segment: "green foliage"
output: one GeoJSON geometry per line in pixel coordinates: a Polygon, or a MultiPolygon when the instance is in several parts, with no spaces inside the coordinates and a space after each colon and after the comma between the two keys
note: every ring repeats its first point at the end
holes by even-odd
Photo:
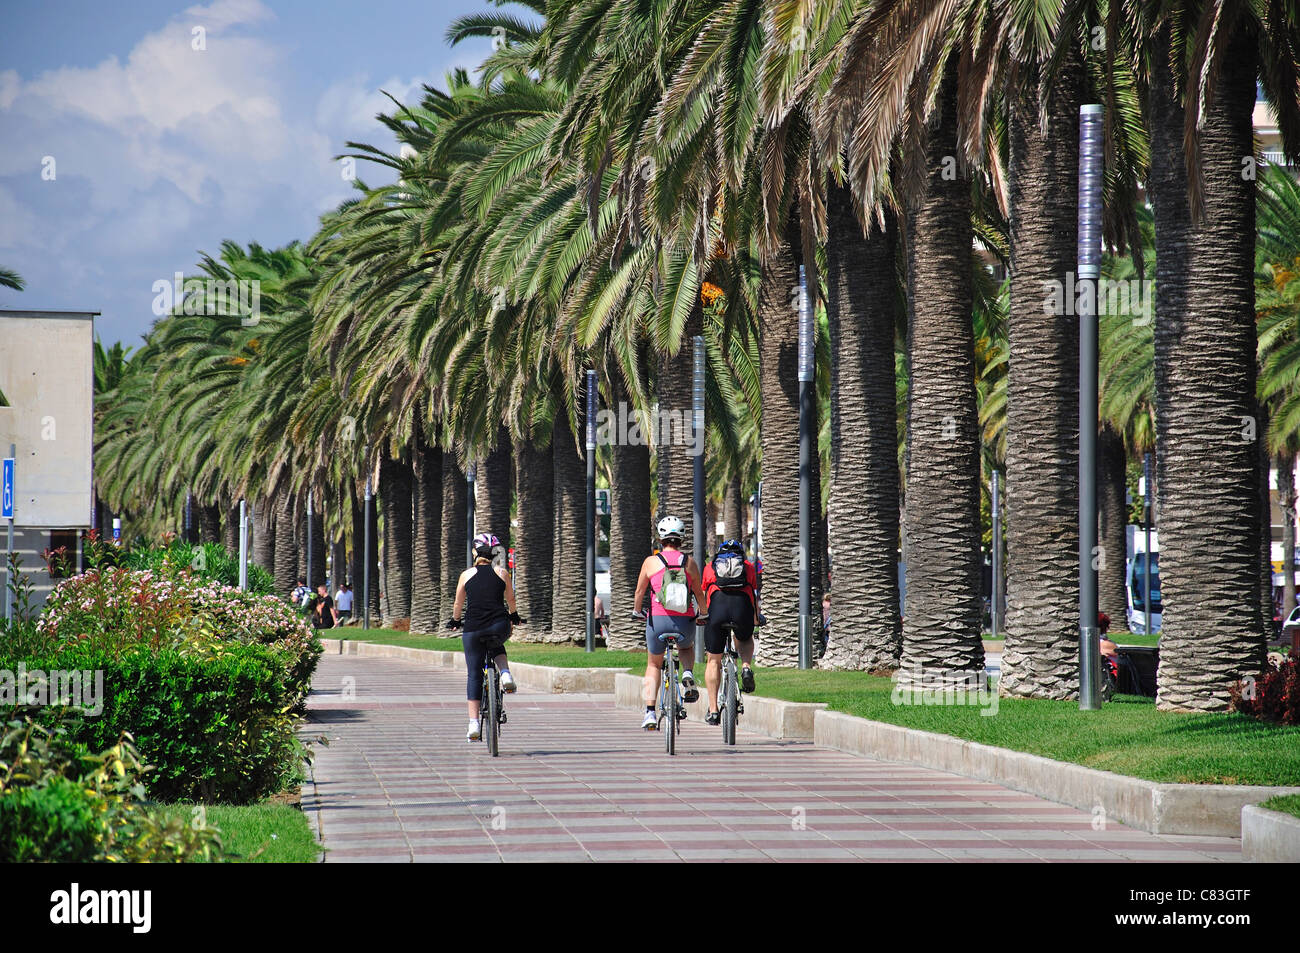
{"type": "MultiPolygon", "coordinates": [[[[186,800],[246,804],[276,793],[299,780],[306,750],[296,737],[295,695],[286,684],[288,654],[272,646],[218,643],[156,649],[142,645],[117,651],[88,645],[73,645],[51,656],[22,659],[28,669],[102,672],[104,693],[102,714],[66,719],[68,737],[92,750],[106,747],[123,734],[134,736],[141,757],[152,767],[144,782],[151,797],[162,800],[186,800]]],[[[46,707],[26,712],[45,722],[63,717],[58,708],[46,707]]],[[[0,657],[0,668],[15,669],[19,659],[0,657]]]]}
{"type": "MultiPolygon", "coordinates": [[[[88,569],[119,567],[137,570],[148,570],[172,578],[185,575],[218,582],[229,587],[237,587],[239,580],[238,555],[229,553],[221,544],[212,542],[196,544],[173,540],[162,546],[144,543],[122,547],[96,537],[88,538],[85,550],[85,564],[88,569]]],[[[274,593],[274,578],[267,570],[250,562],[248,566],[248,591],[258,596],[274,593]]]]}
{"type": "Polygon", "coordinates": [[[191,826],[177,818],[158,813],[144,803],[140,778],[147,773],[128,737],[120,738],[100,753],[91,754],[67,735],[63,725],[44,726],[28,718],[7,721],[0,736],[0,862],[40,861],[51,862],[143,862],[213,860],[222,857],[221,841],[216,832],[191,826]]]}

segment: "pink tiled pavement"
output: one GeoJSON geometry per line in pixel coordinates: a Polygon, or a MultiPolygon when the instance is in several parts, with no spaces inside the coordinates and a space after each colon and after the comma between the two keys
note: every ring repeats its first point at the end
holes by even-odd
{"type": "Polygon", "coordinates": [[[692,721],[684,723],[675,757],[665,755],[661,735],[640,731],[638,713],[614,709],[611,696],[542,694],[523,690],[509,699],[498,759],[465,740],[464,674],[405,660],[326,655],[316,673],[305,736],[327,736],[329,746],[317,746],[312,781],[304,785],[303,803],[321,835],[327,861],[809,861],[1239,861],[1238,839],[1150,835],[1112,822],[1095,831],[1091,814],[992,784],[921,768],[866,759],[800,742],[771,740],[742,730],[733,749],[722,746],[720,730],[692,721]]]}

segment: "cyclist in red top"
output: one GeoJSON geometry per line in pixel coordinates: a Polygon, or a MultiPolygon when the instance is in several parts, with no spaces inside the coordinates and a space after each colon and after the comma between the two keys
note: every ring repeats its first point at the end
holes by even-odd
{"type": "Polygon", "coordinates": [[[714,559],[705,567],[702,578],[702,587],[706,596],[708,618],[704,630],[705,649],[707,654],[706,685],[709,698],[709,708],[706,718],[707,724],[720,724],[718,694],[721,677],[721,662],[727,635],[723,627],[728,625],[733,628],[742,662],[741,679],[742,692],[752,693],[756,687],[751,665],[755,648],[753,637],[758,610],[759,572],[745,557],[744,544],[737,540],[729,540],[723,543],[714,559]]]}

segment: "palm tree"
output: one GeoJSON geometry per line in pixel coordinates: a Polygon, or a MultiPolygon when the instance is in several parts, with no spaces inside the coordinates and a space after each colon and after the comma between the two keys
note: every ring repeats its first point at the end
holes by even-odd
{"type": "Polygon", "coordinates": [[[1260,585],[1260,408],[1256,395],[1254,271],[1255,183],[1242,167],[1254,154],[1252,122],[1257,77],[1278,116],[1286,151],[1293,157],[1300,148],[1300,110],[1295,87],[1296,20],[1278,7],[1187,3],[1174,1],[1153,6],[1145,26],[1152,164],[1149,188],[1157,231],[1155,356],[1164,616],[1157,705],[1164,709],[1219,710],[1228,706],[1230,685],[1263,669],[1265,647],[1260,585]]]}
{"type": "Polygon", "coordinates": [[[413,474],[410,462],[385,456],[380,459],[379,474],[379,489],[384,520],[384,583],[383,622],[384,626],[391,626],[398,620],[411,618],[412,557],[412,492],[413,474]]]}
{"type": "Polygon", "coordinates": [[[25,283],[18,273],[4,267],[0,267],[0,287],[22,291],[25,287],[25,283]]]}

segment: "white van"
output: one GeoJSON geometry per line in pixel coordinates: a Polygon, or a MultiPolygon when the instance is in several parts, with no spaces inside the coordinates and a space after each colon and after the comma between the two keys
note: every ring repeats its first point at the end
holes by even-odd
{"type": "Polygon", "coordinates": [[[1159,547],[1158,532],[1153,530],[1151,534],[1151,603],[1149,620],[1144,594],[1146,562],[1146,534],[1140,527],[1130,526],[1129,531],[1131,557],[1127,560],[1126,575],[1128,628],[1130,632],[1139,634],[1160,631],[1162,621],[1162,604],[1159,571],[1159,547]]]}

